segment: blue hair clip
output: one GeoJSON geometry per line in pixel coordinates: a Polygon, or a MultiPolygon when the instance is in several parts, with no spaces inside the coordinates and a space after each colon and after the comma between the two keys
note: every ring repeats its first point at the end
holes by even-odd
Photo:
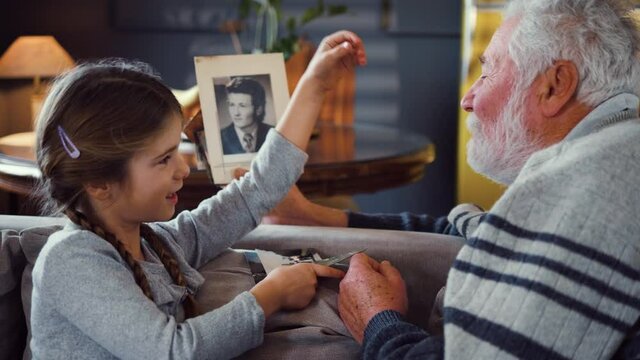
{"type": "Polygon", "coordinates": [[[73,142],[71,140],[64,130],[59,124],[57,128],[58,129],[58,133],[63,146],[65,150],[71,158],[76,159],[80,156],[80,152],[73,142]]]}

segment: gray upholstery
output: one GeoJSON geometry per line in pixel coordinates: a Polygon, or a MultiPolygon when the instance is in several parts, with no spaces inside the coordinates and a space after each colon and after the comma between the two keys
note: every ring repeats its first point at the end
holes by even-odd
{"type": "MultiPolygon", "coordinates": [[[[406,281],[410,305],[409,320],[425,327],[437,292],[444,285],[449,268],[462,243],[461,239],[448,236],[421,233],[379,230],[270,225],[261,225],[238,242],[235,247],[247,249],[263,249],[276,251],[284,249],[311,247],[316,249],[325,256],[334,255],[348,251],[365,248],[367,254],[379,260],[387,259],[399,269],[406,281]]],[[[26,344],[27,332],[25,313],[29,315],[31,290],[31,269],[41,248],[49,234],[59,228],[67,220],[62,218],[0,215],[1,242],[0,247],[0,359],[19,358],[26,344]]],[[[199,294],[199,298],[207,298],[207,294],[199,294]]],[[[202,271],[206,279],[208,272],[202,271]]]]}

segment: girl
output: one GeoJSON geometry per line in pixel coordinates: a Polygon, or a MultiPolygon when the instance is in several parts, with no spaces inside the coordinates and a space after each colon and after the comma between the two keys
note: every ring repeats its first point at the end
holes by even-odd
{"type": "Polygon", "coordinates": [[[34,358],[58,359],[70,357],[100,359],[115,358],[231,358],[262,343],[265,318],[281,309],[302,309],[314,298],[317,276],[342,277],[341,271],[313,264],[301,264],[278,269],[250,290],[241,294],[221,308],[201,314],[193,297],[204,279],[195,269],[213,258],[256,226],[263,215],[278,203],[301,173],[306,159],[305,149],[324,96],[338,77],[341,70],[352,71],[354,65],[364,65],[366,58],[361,40],[353,33],[342,31],[325,38],[300,82],[277,129],[270,132],[249,173],[191,211],[185,211],[172,220],[180,189],[190,170],[178,153],[182,123],[180,106],[167,88],[141,65],[106,62],[80,66],[56,80],[44,105],[37,127],[37,161],[42,174],[41,190],[48,200],[47,209],[64,213],[72,222],[51,236],[39,256],[34,269],[31,327],[32,333],[31,349],[34,358]]]}

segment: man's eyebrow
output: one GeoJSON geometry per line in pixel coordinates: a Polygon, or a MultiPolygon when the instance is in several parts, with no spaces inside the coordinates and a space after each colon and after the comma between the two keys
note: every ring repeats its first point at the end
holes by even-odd
{"type": "Polygon", "coordinates": [[[485,64],[487,61],[487,57],[486,59],[485,55],[481,55],[480,57],[479,55],[479,61],[481,64],[485,64]]]}

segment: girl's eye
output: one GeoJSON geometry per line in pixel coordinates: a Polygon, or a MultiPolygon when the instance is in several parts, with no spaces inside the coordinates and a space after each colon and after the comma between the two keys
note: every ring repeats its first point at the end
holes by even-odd
{"type": "Polygon", "coordinates": [[[486,75],[482,75],[481,74],[480,79],[484,79],[483,80],[487,78],[487,76],[486,75]]]}
{"type": "Polygon", "coordinates": [[[171,155],[168,155],[163,158],[163,159],[159,161],[159,164],[167,164],[169,161],[171,157],[171,155]]]}

